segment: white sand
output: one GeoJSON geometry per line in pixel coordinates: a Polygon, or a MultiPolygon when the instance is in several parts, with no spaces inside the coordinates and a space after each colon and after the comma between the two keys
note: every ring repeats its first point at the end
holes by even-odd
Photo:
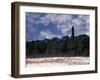
{"type": "Polygon", "coordinates": [[[90,61],[89,57],[51,57],[47,58],[33,58],[35,59],[31,58],[26,59],[26,67],[39,66],[44,66],[57,65],[57,66],[60,65],[68,65],[66,66],[71,65],[86,65],[90,63],[90,61]]]}

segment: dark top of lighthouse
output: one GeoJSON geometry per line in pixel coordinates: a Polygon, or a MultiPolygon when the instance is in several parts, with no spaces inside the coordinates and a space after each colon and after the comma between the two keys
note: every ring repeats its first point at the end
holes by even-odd
{"type": "Polygon", "coordinates": [[[74,26],[72,26],[72,32],[71,37],[74,38],[74,26]]]}

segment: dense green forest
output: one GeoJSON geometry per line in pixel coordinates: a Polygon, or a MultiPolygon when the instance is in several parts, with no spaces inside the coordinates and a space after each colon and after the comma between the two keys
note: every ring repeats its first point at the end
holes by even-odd
{"type": "Polygon", "coordinates": [[[58,38],[49,39],[39,40],[33,41],[35,40],[31,41],[27,41],[26,44],[26,57],[28,58],[32,58],[47,57],[55,57],[59,56],[63,57],[64,56],[68,57],[79,56],[89,57],[89,36],[88,36],[84,34],[81,35],[72,37],[65,36],[60,39],[58,38]]]}

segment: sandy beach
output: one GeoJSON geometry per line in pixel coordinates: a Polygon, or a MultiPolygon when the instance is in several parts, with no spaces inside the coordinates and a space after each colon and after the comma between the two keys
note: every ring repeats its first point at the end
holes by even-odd
{"type": "Polygon", "coordinates": [[[30,58],[26,59],[26,67],[39,66],[45,66],[58,65],[56,66],[63,65],[67,66],[70,65],[88,65],[90,61],[89,57],[51,57],[47,58],[30,58]]]}

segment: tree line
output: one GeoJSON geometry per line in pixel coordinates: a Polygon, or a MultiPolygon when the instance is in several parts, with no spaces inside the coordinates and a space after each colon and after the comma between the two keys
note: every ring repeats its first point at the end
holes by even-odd
{"type": "Polygon", "coordinates": [[[89,36],[88,36],[84,34],[81,35],[72,37],[65,36],[60,39],[58,38],[49,39],[39,40],[33,41],[35,40],[31,41],[27,41],[26,44],[26,57],[28,58],[32,58],[47,57],[58,57],[58,56],[62,57],[66,56],[67,57],[80,56],[89,57],[89,36]]]}

